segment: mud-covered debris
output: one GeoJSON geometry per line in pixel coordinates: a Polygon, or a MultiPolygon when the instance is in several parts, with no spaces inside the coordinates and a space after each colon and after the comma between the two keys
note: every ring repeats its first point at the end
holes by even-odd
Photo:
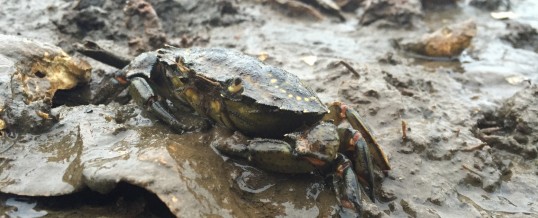
{"type": "Polygon", "coordinates": [[[472,165],[463,164],[462,168],[467,171],[467,175],[462,179],[462,183],[465,184],[480,187],[484,190],[488,192],[492,192],[496,190],[500,187],[503,177],[501,177],[508,174],[509,170],[502,170],[507,167],[503,161],[499,161],[499,158],[495,156],[495,154],[489,146],[487,146],[480,150],[474,152],[474,157],[472,165]]]}
{"type": "Polygon", "coordinates": [[[353,11],[360,7],[362,2],[365,0],[334,0],[334,3],[340,7],[342,11],[353,11]]]}
{"type": "Polygon", "coordinates": [[[120,69],[128,65],[132,58],[130,57],[126,57],[116,52],[113,52],[109,49],[101,47],[99,44],[93,41],[86,40],[81,43],[76,43],[74,46],[76,51],[87,56],[97,60],[102,60],[102,62],[106,64],[120,69]]]}
{"type": "Polygon", "coordinates": [[[508,31],[507,35],[502,36],[501,39],[512,44],[513,47],[518,48],[524,49],[536,52],[538,52],[538,34],[537,30],[530,25],[514,21],[509,21],[511,22],[507,22],[506,27],[508,31]]]}
{"type": "Polygon", "coordinates": [[[360,24],[364,25],[368,25],[373,23],[377,21],[383,21],[386,25],[396,27],[410,27],[414,25],[414,20],[422,17],[422,6],[420,0],[408,0],[404,1],[396,0],[368,0],[364,2],[365,6],[365,10],[360,19],[360,24]]]}
{"type": "Polygon", "coordinates": [[[423,152],[425,150],[430,146],[427,140],[420,136],[417,136],[413,134],[407,134],[406,136],[406,140],[400,148],[399,152],[406,154],[416,153],[419,154],[423,152]]]}
{"type": "Polygon", "coordinates": [[[494,111],[487,111],[482,113],[482,118],[478,119],[475,129],[475,134],[483,141],[494,148],[508,151],[526,158],[536,158],[538,155],[538,135],[534,134],[538,131],[538,85],[533,85],[517,93],[512,97],[506,100],[498,110],[494,111]]]}
{"type": "Polygon", "coordinates": [[[131,35],[129,40],[130,54],[137,54],[145,51],[157,49],[163,47],[167,41],[166,33],[164,31],[160,20],[154,8],[149,2],[142,0],[128,0],[123,10],[126,17],[126,27],[135,35],[131,35]]]}
{"type": "Polygon", "coordinates": [[[63,18],[57,20],[53,20],[53,23],[56,25],[60,32],[82,38],[89,34],[90,32],[103,29],[109,25],[109,20],[105,19],[106,11],[100,7],[92,5],[87,5],[85,3],[81,5],[76,5],[72,10],[68,10],[62,17],[63,18]]]}
{"type": "Polygon", "coordinates": [[[411,217],[440,217],[440,216],[436,211],[431,208],[428,208],[422,205],[417,204],[412,201],[410,200],[412,199],[403,199],[399,202],[404,212],[411,217]]]}
{"type": "Polygon", "coordinates": [[[207,16],[208,18],[207,23],[212,26],[227,26],[239,23],[244,21],[247,19],[242,13],[241,15],[241,10],[236,2],[232,0],[221,0],[217,2],[216,7],[213,12],[209,13],[207,16]]]}
{"type": "Polygon", "coordinates": [[[2,67],[0,73],[0,119],[4,121],[4,127],[2,131],[13,131],[18,133],[27,132],[44,132],[58,120],[51,113],[52,99],[57,90],[64,90],[71,89],[82,83],[87,83],[90,79],[91,66],[86,62],[69,56],[60,48],[52,45],[35,41],[20,37],[5,35],[0,35],[0,64],[2,67]]]}
{"type": "Polygon", "coordinates": [[[311,5],[310,5],[298,0],[271,0],[269,1],[275,5],[280,6],[280,8],[287,10],[288,13],[295,16],[296,15],[308,14],[310,16],[317,19],[318,20],[324,20],[325,16],[317,9],[311,5]]]}
{"type": "Polygon", "coordinates": [[[301,15],[304,13],[308,14],[319,20],[323,20],[325,17],[322,12],[338,17],[341,21],[345,21],[346,19],[342,13],[341,6],[347,6],[349,5],[348,9],[355,7],[350,1],[344,1],[322,0],[268,0],[272,3],[278,5],[287,10],[292,14],[297,15],[301,15]]]}
{"type": "MultiPolygon", "coordinates": [[[[65,34],[63,37],[67,37],[67,42],[70,39],[75,39],[75,41],[79,41],[83,39],[102,40],[100,39],[117,40],[126,43],[129,34],[125,28],[125,22],[123,13],[119,10],[124,6],[122,1],[85,0],[84,0],[77,1],[71,1],[64,10],[59,10],[59,16],[51,19],[52,23],[55,25],[59,32],[65,34]]],[[[70,51],[69,46],[63,49],[70,51]]]]}
{"type": "MultiPolygon", "coordinates": [[[[69,90],[58,90],[54,96],[53,101],[53,106],[65,105],[72,106],[87,104],[106,104],[115,101],[122,103],[126,103],[131,97],[125,93],[126,87],[118,83],[116,79],[116,72],[110,71],[106,71],[102,69],[95,69],[92,70],[90,82],[82,86],[78,86],[69,90]]],[[[81,43],[75,43],[74,47],[76,51],[89,57],[114,67],[122,68],[128,64],[132,58],[117,51],[114,46],[112,46],[104,41],[95,42],[86,40],[81,43]]]]}
{"type": "Polygon", "coordinates": [[[345,21],[347,19],[343,16],[340,5],[336,4],[333,0],[315,0],[315,3],[329,13],[333,14],[338,17],[341,21],[345,21]]]}
{"type": "Polygon", "coordinates": [[[363,209],[362,207],[363,212],[362,216],[364,217],[379,218],[383,217],[387,217],[387,214],[382,211],[378,206],[373,203],[363,201],[363,209]]]}
{"type": "Polygon", "coordinates": [[[237,14],[239,13],[239,9],[236,4],[229,0],[227,1],[222,1],[222,0],[217,2],[218,4],[218,9],[222,15],[229,14],[237,14]]]}
{"type": "Polygon", "coordinates": [[[79,10],[87,8],[92,6],[97,7],[101,7],[104,5],[105,1],[106,0],[76,0],[74,3],[74,9],[79,10]]]}
{"type": "Polygon", "coordinates": [[[472,0],[468,3],[471,5],[478,8],[489,11],[493,11],[497,10],[504,11],[509,10],[511,6],[510,0],[472,0]]]}
{"type": "Polygon", "coordinates": [[[457,57],[470,45],[472,40],[476,34],[476,26],[475,22],[471,20],[466,21],[447,26],[446,26],[430,34],[423,35],[420,39],[407,39],[398,43],[403,50],[417,54],[432,57],[457,57]]]}
{"type": "Polygon", "coordinates": [[[388,52],[384,54],[384,55],[377,58],[378,62],[384,64],[397,65],[402,63],[402,62],[399,58],[394,56],[394,53],[390,52],[388,52]]]}
{"type": "Polygon", "coordinates": [[[207,43],[209,40],[209,36],[205,36],[195,35],[194,36],[184,34],[186,35],[183,35],[179,38],[175,38],[171,40],[170,44],[178,47],[185,48],[191,47],[197,43],[207,43]]]}
{"type": "Polygon", "coordinates": [[[428,201],[436,205],[440,206],[444,204],[446,200],[447,196],[447,191],[445,187],[433,186],[431,193],[431,196],[427,198],[428,201]]]}
{"type": "Polygon", "coordinates": [[[459,0],[421,0],[422,5],[424,9],[442,9],[448,6],[449,7],[451,7],[456,6],[459,0]]]}

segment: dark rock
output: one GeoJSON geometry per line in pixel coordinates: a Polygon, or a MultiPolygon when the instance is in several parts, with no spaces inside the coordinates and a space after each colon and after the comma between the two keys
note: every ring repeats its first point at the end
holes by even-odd
{"type": "Polygon", "coordinates": [[[408,0],[404,1],[394,0],[368,0],[364,3],[365,5],[365,10],[360,19],[360,23],[363,25],[369,25],[377,21],[382,21],[386,23],[386,25],[396,27],[412,27],[415,20],[423,16],[421,4],[419,0],[408,0]]]}
{"type": "Polygon", "coordinates": [[[511,21],[506,24],[507,26],[508,33],[500,38],[501,39],[512,44],[513,47],[518,48],[524,49],[536,52],[538,52],[538,34],[537,30],[528,24],[520,23],[515,21],[511,21]]]}

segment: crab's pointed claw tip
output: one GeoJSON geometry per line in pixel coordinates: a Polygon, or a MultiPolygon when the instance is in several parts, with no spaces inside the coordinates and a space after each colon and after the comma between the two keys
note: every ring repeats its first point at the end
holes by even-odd
{"type": "Polygon", "coordinates": [[[340,205],[339,217],[361,217],[361,191],[357,179],[357,177],[353,170],[351,166],[351,161],[341,154],[337,155],[337,166],[333,181],[337,195],[340,205]]]}

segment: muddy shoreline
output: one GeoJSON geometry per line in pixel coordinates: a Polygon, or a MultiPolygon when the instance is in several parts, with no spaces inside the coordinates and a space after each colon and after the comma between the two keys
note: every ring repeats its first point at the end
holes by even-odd
{"type": "MultiPolygon", "coordinates": [[[[0,12],[0,34],[16,35],[56,45],[71,55],[86,61],[93,67],[91,85],[95,85],[117,70],[78,53],[73,45],[89,39],[130,59],[140,52],[170,44],[181,47],[223,47],[237,50],[284,69],[298,76],[315,91],[323,102],[342,101],[357,109],[371,127],[388,156],[393,169],[386,176],[377,170],[375,177],[378,184],[376,203],[363,199],[364,217],[538,217],[538,82],[537,3],[529,0],[495,1],[500,5],[488,5],[479,1],[460,1],[453,5],[421,5],[419,0],[396,8],[401,14],[395,16],[390,10],[373,12],[365,4],[345,7],[340,15],[325,9],[318,14],[296,10],[277,1],[150,1],[152,8],[127,5],[111,1],[89,1],[23,2],[4,0],[0,12]],[[397,48],[395,42],[415,40],[444,26],[464,22],[471,19],[476,25],[476,34],[462,54],[448,59],[425,59],[397,48]],[[490,12],[509,11],[516,15],[506,20],[495,19],[490,12]],[[340,64],[342,60],[356,70],[356,74],[340,64]],[[406,138],[402,140],[404,122],[406,138]]],[[[127,217],[204,217],[211,216],[234,217],[316,217],[336,216],[337,204],[330,182],[318,174],[290,175],[266,172],[241,161],[218,154],[210,145],[214,140],[229,137],[232,132],[216,126],[209,130],[178,134],[131,102],[99,102],[99,92],[91,92],[87,101],[70,104],[58,103],[50,112],[58,117],[58,122],[44,133],[22,134],[14,141],[3,141],[0,150],[0,216],[69,216],[73,215],[127,217]],[[30,196],[64,196],[51,198],[30,196]],[[145,197],[132,196],[131,191],[145,197]],[[105,203],[94,203],[108,198],[105,203]]],[[[0,73],[8,72],[0,65],[0,73]]]]}

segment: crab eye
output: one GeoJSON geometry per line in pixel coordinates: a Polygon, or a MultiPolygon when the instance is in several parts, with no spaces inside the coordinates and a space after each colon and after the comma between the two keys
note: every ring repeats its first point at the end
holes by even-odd
{"type": "Polygon", "coordinates": [[[229,93],[234,94],[240,92],[243,88],[242,82],[241,78],[234,78],[233,80],[227,88],[229,93]]]}

